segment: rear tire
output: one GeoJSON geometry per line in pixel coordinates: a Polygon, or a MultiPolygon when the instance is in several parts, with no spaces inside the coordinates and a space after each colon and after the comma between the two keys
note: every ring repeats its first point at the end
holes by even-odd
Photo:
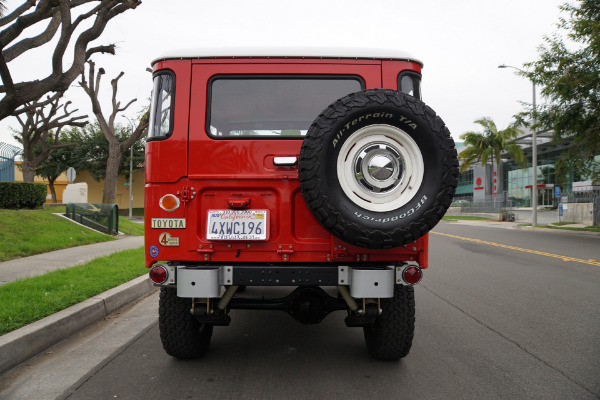
{"type": "Polygon", "coordinates": [[[170,288],[161,288],[159,303],[159,327],[160,335],[163,347],[167,354],[174,357],[182,359],[189,359],[198,358],[204,355],[207,351],[211,340],[213,329],[212,325],[198,322],[196,318],[191,314],[192,299],[177,297],[176,289],[170,288]]]}
{"type": "Polygon", "coordinates": [[[414,287],[410,286],[395,285],[394,298],[381,299],[382,314],[377,317],[376,321],[372,324],[363,328],[365,340],[368,352],[370,356],[378,360],[393,361],[398,360],[408,355],[412,345],[412,340],[414,335],[415,315],[414,287]]]}

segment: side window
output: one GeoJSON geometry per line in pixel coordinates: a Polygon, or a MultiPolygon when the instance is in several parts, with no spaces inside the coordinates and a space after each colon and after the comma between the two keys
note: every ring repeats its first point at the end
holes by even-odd
{"type": "Polygon", "coordinates": [[[398,78],[398,89],[402,92],[410,95],[416,98],[421,99],[421,89],[420,85],[421,81],[421,75],[415,72],[407,71],[400,74],[398,78]]]}
{"type": "Polygon", "coordinates": [[[175,83],[175,77],[173,73],[169,72],[160,72],[153,77],[153,86],[149,126],[149,139],[159,139],[168,137],[171,134],[173,126],[173,110],[175,83]]]}

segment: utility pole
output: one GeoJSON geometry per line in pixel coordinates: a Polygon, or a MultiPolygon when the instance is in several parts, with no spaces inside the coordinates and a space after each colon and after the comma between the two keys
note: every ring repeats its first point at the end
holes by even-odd
{"type": "MultiPolygon", "coordinates": [[[[133,142],[130,148],[130,158],[129,185],[129,219],[133,218],[132,217],[132,184],[133,162],[133,147],[134,145],[133,142]]],[[[133,134],[134,128],[133,124],[131,121],[128,117],[124,116],[122,117],[126,119],[127,119],[131,127],[132,132],[133,134]]]]}
{"type": "MultiPolygon", "coordinates": [[[[532,102],[532,108],[533,114],[532,118],[533,122],[532,137],[532,196],[531,202],[532,208],[532,227],[537,226],[537,205],[538,201],[537,178],[537,144],[536,121],[536,86],[534,81],[532,81],[533,88],[532,95],[533,99],[532,102]]],[[[524,73],[526,72],[519,68],[503,64],[498,66],[498,68],[512,68],[524,73]]]]}

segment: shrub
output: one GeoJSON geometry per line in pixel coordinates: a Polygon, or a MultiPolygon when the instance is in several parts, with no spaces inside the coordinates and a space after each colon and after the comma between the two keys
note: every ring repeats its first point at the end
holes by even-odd
{"type": "Polygon", "coordinates": [[[29,208],[31,209],[41,207],[45,202],[47,191],[47,186],[42,183],[31,183],[9,182],[0,182],[0,208],[11,209],[29,208]]]}

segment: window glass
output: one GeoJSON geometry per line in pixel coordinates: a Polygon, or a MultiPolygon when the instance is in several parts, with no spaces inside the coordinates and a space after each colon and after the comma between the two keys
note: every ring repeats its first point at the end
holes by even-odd
{"type": "Polygon", "coordinates": [[[172,115],[173,107],[175,80],[173,75],[169,73],[162,73],[154,76],[153,81],[153,88],[151,104],[151,108],[149,126],[149,138],[164,137],[170,135],[172,129],[173,113],[172,115]]]}
{"type": "Polygon", "coordinates": [[[412,72],[405,72],[400,74],[398,80],[398,86],[400,91],[404,93],[408,94],[421,100],[421,86],[420,88],[421,77],[418,73],[412,72]]]}
{"type": "Polygon", "coordinates": [[[322,78],[318,77],[255,77],[248,78],[220,77],[212,80],[210,84],[209,117],[207,122],[211,135],[230,137],[266,136],[297,137],[305,135],[312,122],[326,107],[339,98],[362,89],[363,85],[361,80],[355,77],[322,78]]]}

